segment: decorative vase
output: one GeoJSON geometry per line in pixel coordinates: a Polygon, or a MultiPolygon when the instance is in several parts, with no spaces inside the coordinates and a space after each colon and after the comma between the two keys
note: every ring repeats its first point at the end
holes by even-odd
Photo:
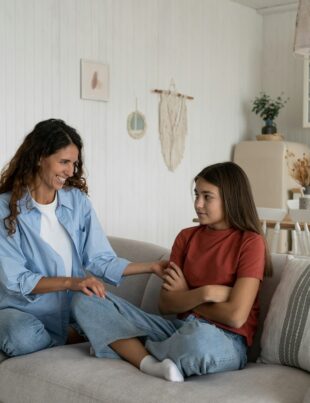
{"type": "Polygon", "coordinates": [[[303,188],[304,190],[304,195],[300,197],[299,202],[299,208],[301,209],[305,209],[310,210],[310,186],[307,186],[303,188]]]}
{"type": "Polygon", "coordinates": [[[270,119],[266,119],[265,122],[265,126],[262,127],[262,134],[273,134],[277,133],[277,128],[274,122],[270,119]]]}

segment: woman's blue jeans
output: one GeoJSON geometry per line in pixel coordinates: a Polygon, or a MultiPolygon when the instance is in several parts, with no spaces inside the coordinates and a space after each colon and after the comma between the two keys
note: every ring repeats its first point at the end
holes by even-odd
{"type": "Polygon", "coordinates": [[[41,321],[31,314],[23,312],[19,310],[11,308],[8,308],[0,310],[0,349],[9,356],[17,356],[27,354],[53,346],[55,343],[41,321]]]}
{"type": "Polygon", "coordinates": [[[85,333],[91,343],[97,357],[120,358],[108,345],[117,340],[138,337],[144,343],[147,350],[160,361],[169,357],[177,366],[181,373],[185,376],[196,375],[241,369],[246,365],[246,345],[243,337],[231,332],[219,328],[205,320],[199,320],[192,315],[183,320],[176,319],[168,320],[157,315],[149,314],[145,312],[121,298],[108,292],[105,299],[94,296],[89,297],[82,293],[76,292],[72,301],[72,313],[74,318],[85,333]]]}

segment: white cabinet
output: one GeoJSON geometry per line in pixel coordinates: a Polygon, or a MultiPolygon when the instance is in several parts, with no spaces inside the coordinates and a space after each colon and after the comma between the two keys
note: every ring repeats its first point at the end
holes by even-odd
{"type": "MultiPolygon", "coordinates": [[[[298,187],[298,184],[289,176],[286,157],[287,150],[294,153],[296,158],[302,157],[303,153],[310,153],[310,148],[306,145],[294,142],[274,141],[246,141],[236,145],[234,152],[234,161],[244,169],[249,179],[252,188],[255,204],[258,207],[275,208],[280,209],[284,208],[287,209],[287,201],[289,198],[291,189],[298,187]]],[[[278,252],[286,252],[291,248],[288,235],[288,231],[281,231],[281,235],[279,239],[279,243],[277,248],[278,252]]],[[[271,230],[268,234],[267,239],[270,246],[273,241],[273,231],[271,230]]]]}
{"type": "Polygon", "coordinates": [[[234,161],[244,169],[248,176],[252,187],[255,203],[257,207],[281,208],[286,208],[290,190],[299,186],[290,176],[288,172],[287,161],[285,157],[288,150],[294,153],[297,158],[302,157],[303,153],[310,153],[310,149],[307,145],[293,142],[277,141],[245,141],[236,145],[234,152],[234,161]]]}

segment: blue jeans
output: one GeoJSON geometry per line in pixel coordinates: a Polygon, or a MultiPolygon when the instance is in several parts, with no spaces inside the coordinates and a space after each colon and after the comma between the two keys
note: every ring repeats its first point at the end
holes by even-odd
{"type": "Polygon", "coordinates": [[[97,357],[120,358],[108,345],[117,340],[139,337],[149,352],[160,361],[169,357],[177,366],[183,376],[198,375],[240,369],[244,367],[247,361],[246,352],[247,348],[243,337],[234,333],[221,329],[205,320],[199,320],[192,315],[183,320],[176,319],[168,320],[160,316],[146,313],[123,299],[108,292],[105,299],[94,296],[89,297],[79,292],[74,295],[72,302],[72,309],[73,317],[85,333],[91,343],[97,357]]]}
{"type": "Polygon", "coordinates": [[[42,322],[31,314],[23,312],[19,310],[11,308],[8,308],[0,310],[0,349],[9,356],[15,356],[27,354],[53,346],[55,344],[50,334],[46,330],[42,322]]]}

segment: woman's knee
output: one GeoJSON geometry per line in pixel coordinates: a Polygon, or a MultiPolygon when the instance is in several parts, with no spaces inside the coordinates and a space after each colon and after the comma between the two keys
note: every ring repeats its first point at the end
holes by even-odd
{"type": "Polygon", "coordinates": [[[0,312],[0,349],[10,356],[16,356],[30,353],[50,347],[52,344],[52,340],[49,334],[46,330],[42,322],[30,314],[13,309],[5,309],[0,312]]]}
{"type": "Polygon", "coordinates": [[[74,318],[79,323],[84,320],[93,320],[93,316],[95,316],[96,320],[103,314],[105,315],[111,311],[111,303],[104,298],[101,298],[94,295],[92,296],[88,296],[81,292],[75,292],[72,299],[71,306],[72,313],[74,318]]]}
{"type": "Polygon", "coordinates": [[[90,313],[92,308],[96,302],[96,300],[95,302],[96,296],[89,296],[85,294],[82,292],[75,292],[73,295],[71,304],[71,308],[74,314],[79,313],[90,313]]]}

